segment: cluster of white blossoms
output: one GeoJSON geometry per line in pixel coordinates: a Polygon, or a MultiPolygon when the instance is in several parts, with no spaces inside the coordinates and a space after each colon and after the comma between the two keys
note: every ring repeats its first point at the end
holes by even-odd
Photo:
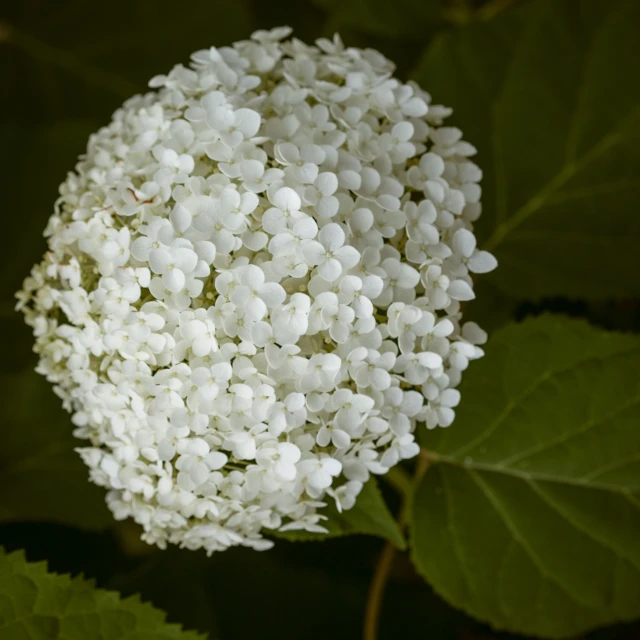
{"type": "Polygon", "coordinates": [[[35,333],[40,372],[52,383],[72,416],[76,434],[90,445],[79,450],[94,482],[108,488],[107,503],[117,519],[131,517],[144,528],[143,540],[164,547],[168,542],[210,552],[240,544],[264,550],[272,544],[262,533],[295,529],[324,532],[322,507],[331,499],[339,509],[350,509],[370,474],[381,474],[420,451],[413,434],[418,423],[430,428],[450,426],[461,394],[455,389],[470,360],[480,357],[486,334],[474,323],[461,324],[460,303],[474,298],[471,274],[491,271],[497,263],[491,254],[477,250],[472,228],[481,211],[478,167],[468,158],[476,152],[456,128],[441,125],[451,110],[431,104],[430,96],[413,83],[403,84],[392,76],[394,66],[377,51],[345,48],[338,37],[307,46],[281,27],[227,47],[196,51],[189,67],[180,65],[151,81],[152,92],[129,99],[108,124],[90,138],[87,151],[63,185],[47,230],[49,250],[25,281],[18,303],[35,333]]]}

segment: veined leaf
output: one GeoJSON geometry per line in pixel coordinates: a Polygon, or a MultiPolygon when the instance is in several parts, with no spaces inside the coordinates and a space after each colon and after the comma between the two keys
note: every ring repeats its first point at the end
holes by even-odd
{"type": "Polygon", "coordinates": [[[630,81],[640,64],[640,40],[636,37],[640,16],[640,4],[632,0],[538,0],[504,13],[490,23],[477,23],[440,35],[412,75],[436,100],[454,107],[452,122],[463,130],[466,138],[479,149],[478,162],[484,172],[483,214],[477,229],[484,248],[495,252],[501,266],[487,278],[506,292],[520,298],[566,295],[593,299],[640,294],[640,279],[630,276],[640,268],[640,253],[635,249],[640,238],[640,217],[635,213],[640,192],[640,83],[630,81]]]}
{"type": "Polygon", "coordinates": [[[52,638],[71,640],[197,640],[205,637],[194,632],[184,632],[179,625],[165,623],[164,613],[141,601],[137,595],[123,600],[117,592],[96,589],[93,583],[80,577],[73,578],[48,572],[45,562],[33,563],[26,562],[23,551],[7,554],[0,547],[0,635],[4,638],[29,638],[33,640],[44,640],[52,638]]]}
{"type": "Polygon", "coordinates": [[[322,511],[329,519],[320,523],[329,530],[329,534],[319,534],[296,530],[274,533],[275,537],[296,541],[317,541],[332,537],[356,534],[364,534],[376,536],[389,540],[399,549],[404,549],[406,545],[402,532],[386,504],[374,478],[371,478],[364,486],[353,508],[340,513],[334,506],[329,506],[322,511]]]}
{"type": "Polygon", "coordinates": [[[413,558],[418,569],[444,599],[500,629],[549,637],[570,637],[590,628],[640,616],[640,383],[640,339],[635,336],[603,332],[579,321],[548,316],[505,327],[493,336],[486,356],[468,371],[461,386],[463,401],[452,429],[428,432],[421,441],[432,464],[415,496],[412,535],[413,558]]]}

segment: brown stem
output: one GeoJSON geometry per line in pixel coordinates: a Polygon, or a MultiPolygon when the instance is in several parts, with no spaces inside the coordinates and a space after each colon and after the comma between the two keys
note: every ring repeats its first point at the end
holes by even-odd
{"type": "MultiPolygon", "coordinates": [[[[390,575],[397,552],[395,547],[388,541],[379,556],[369,588],[365,612],[363,632],[363,640],[377,640],[379,623],[385,587],[390,575]]],[[[419,482],[429,466],[429,457],[423,450],[419,456],[412,482],[405,494],[404,499],[397,522],[401,532],[405,530],[410,521],[412,498],[414,492],[419,482]]]]}
{"type": "Polygon", "coordinates": [[[369,589],[365,613],[363,639],[366,640],[377,640],[378,636],[378,625],[384,591],[396,554],[396,548],[388,541],[384,547],[377,562],[372,580],[369,589]]]}

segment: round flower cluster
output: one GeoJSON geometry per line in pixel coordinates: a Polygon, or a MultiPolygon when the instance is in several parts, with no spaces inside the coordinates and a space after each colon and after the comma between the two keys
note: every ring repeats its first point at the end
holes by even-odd
{"type": "Polygon", "coordinates": [[[35,333],[40,372],[50,380],[72,416],[76,435],[90,443],[79,451],[94,482],[108,488],[107,503],[117,519],[132,517],[144,528],[143,539],[163,547],[168,543],[214,551],[241,544],[264,550],[272,544],[261,535],[267,530],[324,532],[322,508],[331,499],[339,509],[350,509],[370,474],[381,474],[420,451],[412,433],[420,422],[431,428],[450,425],[461,394],[455,389],[469,360],[480,357],[486,334],[474,323],[461,324],[460,303],[474,298],[471,275],[495,268],[494,256],[477,249],[471,226],[480,214],[480,169],[468,159],[476,152],[456,128],[441,125],[451,110],[431,104],[430,96],[413,83],[403,84],[392,76],[394,66],[377,51],[345,48],[338,37],[307,46],[281,27],[227,47],[196,51],[190,64],[151,79],[152,92],[129,99],[108,124],[90,138],[87,151],[63,185],[46,233],[50,249],[25,281],[18,303],[35,333]]]}

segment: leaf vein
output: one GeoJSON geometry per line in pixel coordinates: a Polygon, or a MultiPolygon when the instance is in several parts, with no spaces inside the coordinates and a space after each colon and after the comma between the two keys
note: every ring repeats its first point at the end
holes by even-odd
{"type": "Polygon", "coordinates": [[[438,470],[443,486],[447,508],[447,524],[453,543],[454,555],[458,563],[466,588],[469,593],[473,593],[474,590],[465,564],[461,546],[453,521],[453,507],[452,503],[453,493],[447,486],[446,475],[438,470]]]}
{"type": "Polygon", "coordinates": [[[560,172],[509,217],[506,221],[499,225],[485,243],[484,248],[489,251],[493,251],[511,231],[519,226],[533,214],[545,205],[553,194],[570,179],[602,155],[626,136],[626,127],[635,120],[640,113],[640,108],[636,107],[620,122],[619,126],[615,128],[588,151],[570,165],[566,165],[560,172]]]}
{"type": "Polygon", "coordinates": [[[638,563],[631,557],[623,554],[614,546],[607,541],[597,536],[593,529],[582,525],[571,516],[560,504],[556,502],[534,481],[530,481],[526,484],[536,493],[545,504],[567,522],[570,526],[596,543],[614,553],[617,558],[621,558],[628,561],[640,571],[640,563],[638,563]]]}
{"type": "MultiPolygon", "coordinates": [[[[554,446],[565,443],[572,438],[585,433],[596,426],[600,426],[606,421],[616,417],[627,410],[640,403],[640,394],[608,413],[596,419],[589,419],[573,430],[562,434],[558,437],[537,445],[523,452],[519,452],[511,457],[505,458],[495,463],[497,467],[504,466],[508,466],[522,461],[534,454],[540,453],[554,446]]],[[[587,480],[587,476],[583,476],[583,480],[587,480]]]]}
{"type": "Polygon", "coordinates": [[[576,598],[571,589],[566,586],[559,578],[551,573],[530,546],[524,535],[519,530],[508,514],[500,500],[477,474],[472,471],[468,471],[470,476],[481,490],[502,521],[513,538],[529,558],[531,562],[541,576],[557,586],[572,600],[577,604],[581,606],[589,606],[590,603],[584,602],[576,598]]]}
{"type": "Polygon", "coordinates": [[[640,346],[604,356],[589,356],[572,363],[569,366],[557,369],[550,369],[546,371],[540,376],[520,394],[508,402],[503,410],[485,430],[470,442],[451,452],[450,456],[454,458],[470,451],[475,447],[487,440],[521,402],[533,393],[546,381],[553,377],[570,371],[589,362],[596,362],[619,356],[623,353],[632,353],[636,351],[640,351],[640,346]]]}

